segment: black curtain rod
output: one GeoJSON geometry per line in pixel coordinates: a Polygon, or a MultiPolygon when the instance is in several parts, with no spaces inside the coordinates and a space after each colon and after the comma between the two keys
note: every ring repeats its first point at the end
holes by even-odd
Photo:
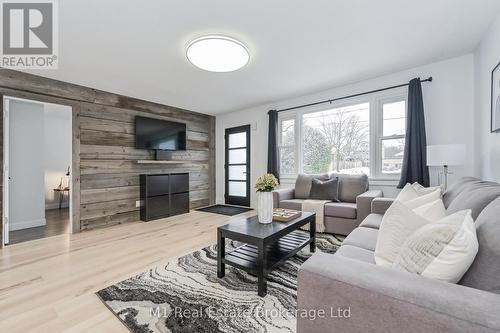
{"type": "MultiPolygon", "coordinates": [[[[356,94],[340,97],[327,100],[325,100],[313,103],[305,104],[297,106],[287,108],[279,110],[275,110],[278,112],[288,111],[297,109],[307,107],[313,106],[326,103],[330,103],[330,104],[335,101],[351,98],[360,96],[374,93],[388,90],[402,87],[410,85],[407,83],[403,84],[387,87],[374,90],[356,94]]],[[[429,78],[422,80],[419,81],[421,82],[432,82],[434,78],[430,77],[429,78]]]]}

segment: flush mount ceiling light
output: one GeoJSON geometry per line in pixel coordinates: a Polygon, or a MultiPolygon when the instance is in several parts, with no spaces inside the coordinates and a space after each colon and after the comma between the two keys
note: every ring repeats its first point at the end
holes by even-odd
{"type": "Polygon", "coordinates": [[[186,54],[189,61],[198,68],[208,71],[215,72],[229,72],[237,70],[245,66],[249,60],[249,54],[248,50],[244,44],[237,40],[229,37],[218,35],[206,35],[191,41],[187,47],[186,54]]]}

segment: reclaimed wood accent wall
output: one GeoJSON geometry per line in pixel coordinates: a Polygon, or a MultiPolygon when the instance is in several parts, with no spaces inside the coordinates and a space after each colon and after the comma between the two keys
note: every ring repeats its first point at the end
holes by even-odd
{"type": "Polygon", "coordinates": [[[75,195],[80,200],[77,229],[82,230],[139,220],[139,209],[135,206],[139,198],[139,173],[149,173],[190,172],[190,207],[195,208],[215,203],[215,117],[199,113],[119,95],[11,70],[0,69],[0,93],[9,96],[33,99],[40,101],[71,105],[73,109],[73,158],[78,160],[79,178],[73,188],[81,188],[75,195]],[[154,152],[150,150],[139,150],[134,148],[135,142],[134,121],[136,116],[141,116],[187,123],[187,151],[172,152],[172,160],[183,161],[183,164],[138,164],[137,160],[154,160],[154,152]]]}

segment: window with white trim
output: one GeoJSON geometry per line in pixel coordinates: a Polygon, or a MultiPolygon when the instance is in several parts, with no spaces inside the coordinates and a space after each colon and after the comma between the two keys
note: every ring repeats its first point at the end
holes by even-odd
{"type": "Polygon", "coordinates": [[[283,112],[279,116],[279,142],[280,170],[281,178],[295,178],[299,172],[309,174],[331,172],[337,172],[355,174],[366,173],[371,179],[390,180],[399,179],[403,160],[406,128],[406,89],[388,94],[383,94],[367,96],[320,107],[283,112]]]}

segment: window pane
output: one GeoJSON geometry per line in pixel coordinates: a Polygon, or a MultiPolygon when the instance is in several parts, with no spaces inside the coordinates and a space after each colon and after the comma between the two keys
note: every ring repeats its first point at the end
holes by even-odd
{"type": "Polygon", "coordinates": [[[295,119],[289,119],[281,121],[280,146],[280,174],[291,174],[295,173],[295,119]]]}
{"type": "Polygon", "coordinates": [[[385,140],[382,140],[382,174],[400,174],[401,172],[404,151],[405,139],[389,139],[385,140]]]}
{"type": "Polygon", "coordinates": [[[280,150],[280,173],[283,174],[293,174],[295,171],[295,162],[294,151],[294,147],[281,147],[280,150]]]}
{"type": "Polygon", "coordinates": [[[227,164],[239,164],[246,163],[246,157],[247,149],[245,148],[241,149],[239,149],[229,150],[229,163],[227,164]]]}
{"type": "Polygon", "coordinates": [[[246,132],[241,132],[239,133],[229,134],[229,140],[228,144],[229,148],[234,148],[245,147],[247,146],[246,141],[246,132]]]}
{"type": "Polygon", "coordinates": [[[406,104],[404,100],[397,102],[383,104],[383,136],[403,135],[405,134],[406,112],[406,104]]]}
{"type": "Polygon", "coordinates": [[[246,182],[233,182],[229,181],[228,184],[229,185],[228,187],[229,195],[232,196],[246,197],[246,182]]]}
{"type": "Polygon", "coordinates": [[[232,180],[246,180],[246,166],[229,166],[229,179],[232,180]]]}
{"type": "Polygon", "coordinates": [[[287,146],[294,145],[295,143],[295,122],[294,118],[289,120],[285,120],[281,122],[281,145],[283,146],[287,146]]]}
{"type": "Polygon", "coordinates": [[[303,154],[304,172],[311,173],[334,171],[345,173],[362,173],[369,174],[369,116],[370,103],[363,103],[345,107],[337,108],[303,115],[303,141],[304,149],[303,154]]]}

